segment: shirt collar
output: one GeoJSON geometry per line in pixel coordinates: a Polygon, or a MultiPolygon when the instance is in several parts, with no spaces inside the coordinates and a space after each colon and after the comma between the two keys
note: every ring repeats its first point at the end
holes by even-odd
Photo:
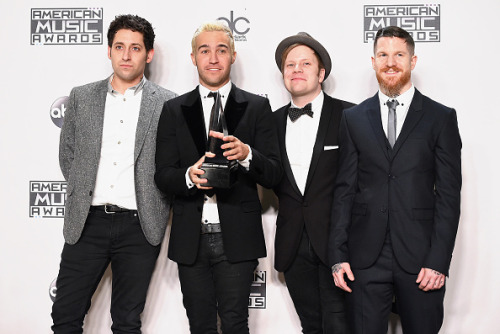
{"type": "MultiPolygon", "coordinates": [[[[404,106],[409,106],[413,98],[415,92],[415,88],[413,84],[412,84],[410,88],[402,94],[398,96],[395,98],[399,103],[399,105],[404,106]]],[[[382,104],[384,104],[389,100],[395,99],[386,95],[379,90],[379,99],[381,103],[382,104]]]]}
{"type": "MultiPolygon", "coordinates": [[[[313,112],[321,109],[323,105],[324,97],[324,92],[321,90],[319,94],[310,102],[311,104],[311,109],[313,112]]],[[[292,98],[291,103],[291,107],[298,108],[294,103],[292,98]]]]}
{"type": "MultiPolygon", "coordinates": [[[[231,81],[230,81],[220,88],[218,90],[220,94],[223,99],[227,99],[227,98],[232,87],[232,85],[231,81]]],[[[201,97],[203,98],[207,98],[208,94],[212,91],[206,87],[200,84],[199,87],[199,92],[201,97]]]]}
{"type": "MultiPolygon", "coordinates": [[[[127,89],[128,90],[134,91],[134,95],[138,94],[143,88],[147,80],[144,75],[143,76],[140,82],[136,85],[127,89]]],[[[111,84],[112,80],[113,80],[114,74],[113,74],[109,77],[108,84],[108,93],[115,95],[119,94],[118,92],[114,90],[111,84]]]]}

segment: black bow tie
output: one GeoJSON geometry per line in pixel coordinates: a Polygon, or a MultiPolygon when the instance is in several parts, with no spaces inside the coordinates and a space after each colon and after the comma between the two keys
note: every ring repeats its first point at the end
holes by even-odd
{"type": "Polygon", "coordinates": [[[308,116],[313,117],[312,105],[313,104],[309,103],[302,108],[298,108],[290,107],[289,110],[289,115],[290,119],[292,122],[296,121],[299,117],[305,114],[310,115],[308,116]]]}

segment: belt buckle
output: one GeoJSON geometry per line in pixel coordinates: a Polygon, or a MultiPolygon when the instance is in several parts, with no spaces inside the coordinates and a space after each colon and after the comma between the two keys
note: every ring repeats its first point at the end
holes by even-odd
{"type": "Polygon", "coordinates": [[[117,212],[109,211],[107,209],[108,205],[106,204],[105,203],[104,208],[105,213],[110,214],[114,214],[117,212]]]}

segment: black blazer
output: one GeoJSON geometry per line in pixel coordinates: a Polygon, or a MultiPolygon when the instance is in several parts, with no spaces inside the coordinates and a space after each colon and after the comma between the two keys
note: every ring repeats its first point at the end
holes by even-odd
{"type": "Polygon", "coordinates": [[[274,189],[279,201],[279,210],[277,221],[275,244],[275,268],[279,271],[285,271],[295,258],[304,228],[307,232],[314,250],[320,259],[328,266],[327,248],[331,215],[331,210],[335,177],[337,172],[338,148],[328,148],[328,146],[338,146],[338,130],[343,109],[353,107],[353,104],[333,98],[325,94],[319,126],[313,151],[312,159],[303,196],[298,188],[288,158],[285,143],[285,138],[289,104],[279,109],[274,113],[277,124],[281,159],[283,165],[284,173],[282,180],[274,189]]]}
{"type": "MultiPolygon", "coordinates": [[[[268,99],[241,90],[233,84],[227,100],[225,109],[228,132],[252,148],[252,158],[248,172],[241,165],[238,170],[238,180],[232,188],[227,190],[216,190],[218,210],[222,230],[225,254],[230,262],[235,262],[255,259],[267,256],[262,226],[261,207],[257,191],[257,183],[271,189],[280,179],[282,172],[279,156],[276,132],[268,99]]],[[[158,126],[155,181],[161,191],[174,196],[173,201],[173,219],[170,236],[168,256],[174,261],[184,264],[192,264],[196,259],[199,241],[204,193],[195,187],[188,190],[185,179],[186,169],[196,162],[205,154],[206,136],[201,99],[197,89],[169,101],[164,105],[158,126]]]]}
{"type": "Polygon", "coordinates": [[[455,110],[444,106],[428,98],[416,90],[400,134],[393,148],[389,145],[382,127],[378,94],[355,107],[344,112],[340,128],[340,151],[339,170],[336,185],[333,214],[333,227],[330,238],[330,264],[349,262],[353,268],[361,269],[371,266],[377,259],[382,248],[388,227],[394,253],[399,264],[408,272],[417,274],[422,267],[431,268],[447,275],[450,263],[460,216],[461,164],[461,143],[455,110]]]}

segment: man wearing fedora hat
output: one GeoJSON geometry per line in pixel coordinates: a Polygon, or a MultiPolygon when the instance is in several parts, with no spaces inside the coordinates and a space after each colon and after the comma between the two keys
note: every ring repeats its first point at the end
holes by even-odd
{"type": "Polygon", "coordinates": [[[345,311],[344,292],[335,287],[328,264],[327,244],[328,240],[338,155],[338,132],[342,111],[354,105],[331,97],[322,91],[322,84],[331,72],[331,59],[326,49],[307,33],[301,32],[296,35],[285,38],[278,46],[275,53],[276,62],[283,75],[284,84],[291,96],[291,102],[279,109],[274,113],[277,124],[280,151],[284,172],[281,182],[274,189],[279,201],[279,210],[275,241],[275,268],[284,274],[288,289],[301,322],[303,333],[348,333],[345,311]]]}

